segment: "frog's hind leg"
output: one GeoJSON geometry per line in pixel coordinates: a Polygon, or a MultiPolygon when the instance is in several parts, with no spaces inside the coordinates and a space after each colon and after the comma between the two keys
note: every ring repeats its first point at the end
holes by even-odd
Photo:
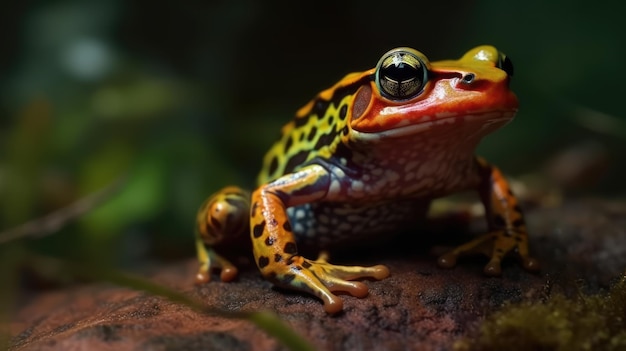
{"type": "Polygon", "coordinates": [[[225,281],[233,280],[237,274],[237,268],[226,259],[215,252],[213,245],[227,243],[241,237],[248,230],[250,201],[250,197],[248,192],[237,187],[230,186],[222,189],[208,198],[202,205],[197,214],[195,235],[197,254],[200,266],[196,279],[197,284],[209,282],[212,269],[220,270],[220,280],[225,281]]]}
{"type": "Polygon", "coordinates": [[[528,246],[528,239],[527,230],[522,211],[516,199],[502,174],[499,170],[482,159],[477,159],[477,164],[482,180],[479,190],[486,214],[490,232],[454,249],[440,257],[438,262],[441,267],[451,267],[455,265],[459,256],[477,253],[482,253],[490,257],[490,260],[484,269],[486,275],[501,275],[501,261],[507,253],[514,252],[519,258],[525,270],[534,271],[540,270],[538,261],[530,256],[528,246]]]}

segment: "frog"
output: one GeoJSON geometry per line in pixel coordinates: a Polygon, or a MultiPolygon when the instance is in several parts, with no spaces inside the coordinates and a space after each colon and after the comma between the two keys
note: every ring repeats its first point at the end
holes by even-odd
{"type": "Polygon", "coordinates": [[[518,112],[518,98],[509,86],[514,70],[511,59],[493,46],[481,45],[469,50],[458,59],[431,61],[422,53],[410,47],[395,48],[382,55],[373,69],[349,74],[328,89],[322,91],[296,112],[295,118],[283,126],[279,138],[265,155],[256,188],[251,191],[235,186],[228,186],[207,198],[198,211],[196,222],[196,246],[200,266],[195,282],[202,285],[210,280],[212,271],[217,270],[222,281],[231,281],[238,275],[237,267],[217,252],[216,247],[226,244],[235,245],[249,234],[255,263],[263,277],[277,286],[310,294],[320,299],[326,312],[332,315],[343,310],[343,299],[335,295],[340,292],[359,298],[368,296],[368,287],[362,280],[383,280],[391,274],[386,265],[358,266],[337,265],[330,263],[327,248],[340,243],[362,242],[377,236],[387,236],[399,230],[409,228],[425,216],[433,200],[459,192],[476,191],[484,207],[488,231],[446,252],[436,260],[440,267],[453,268],[462,255],[484,254],[489,258],[483,273],[494,277],[502,274],[501,261],[509,254],[516,255],[522,267],[529,271],[537,271],[540,263],[530,255],[527,228],[520,204],[503,173],[474,152],[482,138],[509,123],[518,112]],[[322,247],[318,258],[311,259],[299,254],[298,245],[322,247]]]}

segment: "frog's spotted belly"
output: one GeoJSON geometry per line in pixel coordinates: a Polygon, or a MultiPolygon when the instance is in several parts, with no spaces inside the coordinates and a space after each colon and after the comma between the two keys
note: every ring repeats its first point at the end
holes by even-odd
{"type": "Polygon", "coordinates": [[[361,237],[394,232],[400,228],[405,228],[415,224],[425,216],[429,202],[427,201],[405,200],[366,206],[360,204],[324,202],[318,203],[311,203],[299,206],[288,208],[287,213],[297,240],[299,244],[308,245],[315,247],[327,247],[351,241],[358,241],[361,237]]]}

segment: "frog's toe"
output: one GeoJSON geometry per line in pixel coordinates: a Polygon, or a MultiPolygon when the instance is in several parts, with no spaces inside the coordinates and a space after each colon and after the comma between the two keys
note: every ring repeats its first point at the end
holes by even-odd
{"type": "Polygon", "coordinates": [[[445,268],[450,268],[455,266],[459,257],[474,254],[483,254],[490,258],[489,262],[485,265],[484,270],[485,275],[492,276],[498,276],[502,274],[501,262],[505,255],[510,252],[517,254],[523,268],[529,271],[537,272],[540,268],[539,262],[536,259],[529,256],[527,243],[525,234],[512,235],[502,231],[495,231],[483,235],[463,245],[459,246],[439,257],[437,262],[440,267],[445,268]]]}
{"type": "MultiPolygon", "coordinates": [[[[439,267],[444,268],[453,268],[457,263],[460,256],[468,255],[477,252],[474,250],[461,250],[457,248],[439,257],[437,262],[439,267]]],[[[485,266],[483,270],[484,274],[488,276],[497,276],[501,275],[502,271],[501,266],[501,258],[496,256],[492,256],[489,262],[485,266]]]]}
{"type": "Polygon", "coordinates": [[[209,282],[210,280],[210,274],[202,269],[197,273],[196,277],[195,282],[197,285],[201,285],[209,282]]]}
{"type": "Polygon", "coordinates": [[[220,275],[220,278],[222,282],[227,282],[231,281],[235,279],[238,273],[238,269],[234,266],[230,265],[227,267],[222,267],[220,275]]]}
{"type": "MultiPolygon", "coordinates": [[[[365,284],[352,280],[354,279],[373,278],[377,280],[383,279],[389,277],[389,270],[386,266],[378,265],[369,267],[353,266],[336,266],[328,263],[320,264],[321,269],[317,270],[315,266],[311,266],[315,275],[319,277],[323,285],[333,292],[343,292],[358,298],[363,298],[367,296],[369,292],[369,288],[365,284]]],[[[325,296],[321,295],[324,302],[324,309],[327,313],[332,314],[343,311],[343,301],[338,297],[332,294],[325,296]]]]}
{"type": "Polygon", "coordinates": [[[351,295],[358,298],[363,298],[367,296],[369,292],[367,285],[360,282],[348,281],[343,282],[343,284],[339,284],[331,288],[331,291],[336,291],[340,292],[343,291],[347,292],[351,295]]]}
{"type": "Polygon", "coordinates": [[[207,283],[211,280],[211,272],[215,270],[220,271],[220,280],[223,282],[228,282],[234,280],[238,274],[238,270],[234,265],[211,249],[207,249],[201,259],[201,264],[195,280],[196,284],[199,285],[207,283]]]}
{"type": "Polygon", "coordinates": [[[493,257],[492,258],[485,266],[483,270],[484,274],[488,276],[499,276],[502,274],[501,261],[499,258],[493,257]]]}
{"type": "Polygon", "coordinates": [[[343,300],[340,298],[336,296],[331,294],[327,299],[323,299],[324,303],[324,310],[329,314],[335,314],[341,312],[343,309],[343,300]]]}
{"type": "MultiPolygon", "coordinates": [[[[489,262],[484,268],[484,274],[490,276],[499,276],[502,274],[501,263],[504,253],[501,251],[496,250],[496,252],[491,258],[489,262]]],[[[518,251],[519,259],[522,267],[526,270],[532,272],[536,272],[540,270],[540,265],[537,259],[529,256],[520,254],[519,249],[518,251]]]]}
{"type": "Polygon", "coordinates": [[[195,282],[198,286],[210,282],[211,278],[211,271],[216,270],[220,270],[220,280],[223,282],[229,282],[235,279],[238,273],[238,269],[234,266],[230,264],[226,264],[228,265],[220,266],[215,265],[210,268],[203,268],[202,266],[196,276],[195,282]]]}
{"type": "Polygon", "coordinates": [[[358,298],[362,298],[368,295],[368,288],[366,284],[353,280],[366,278],[383,279],[390,275],[388,268],[382,265],[368,267],[356,266],[341,266],[328,263],[325,255],[316,260],[309,260],[299,256],[292,257],[288,266],[277,267],[280,272],[285,268],[285,273],[274,271],[268,271],[264,274],[281,286],[308,292],[322,299],[325,311],[331,314],[339,312],[343,309],[343,301],[333,293],[339,292],[346,293],[358,298]]]}
{"type": "Polygon", "coordinates": [[[523,268],[528,271],[532,272],[536,272],[540,271],[541,267],[541,266],[538,260],[532,257],[526,256],[522,256],[521,259],[521,263],[523,268]]]}
{"type": "Polygon", "coordinates": [[[331,292],[344,292],[356,297],[362,298],[368,295],[368,288],[365,284],[352,280],[367,278],[373,278],[377,280],[383,279],[389,276],[389,271],[387,267],[382,265],[378,265],[370,267],[352,266],[338,266],[326,263],[322,264],[318,263],[313,265],[309,268],[323,283],[331,292]]]}
{"type": "Polygon", "coordinates": [[[377,280],[381,280],[388,277],[390,275],[390,271],[389,270],[386,266],[382,265],[376,265],[371,267],[370,267],[372,271],[371,276],[372,277],[377,280]]]}
{"type": "Polygon", "coordinates": [[[337,280],[346,281],[350,281],[358,279],[371,278],[378,280],[382,280],[390,275],[389,269],[383,265],[377,265],[368,267],[358,266],[342,266],[325,263],[314,263],[312,267],[319,274],[328,279],[329,279],[329,283],[335,282],[337,280]]]}
{"type": "Polygon", "coordinates": [[[448,253],[442,255],[438,258],[437,263],[441,268],[452,268],[457,265],[458,256],[452,252],[448,252],[448,253]]]}
{"type": "MultiPolygon", "coordinates": [[[[306,260],[304,266],[308,267],[306,269],[321,281],[323,285],[333,292],[343,292],[358,298],[362,298],[368,296],[368,288],[366,284],[354,280],[367,278],[371,278],[379,280],[389,276],[389,271],[387,267],[382,265],[378,265],[369,267],[357,266],[341,266],[328,263],[325,258],[315,261],[306,260]]],[[[332,306],[327,303],[325,303],[325,310],[332,306]]]]}
{"type": "MultiPolygon", "coordinates": [[[[501,263],[503,256],[500,251],[496,254],[494,254],[487,265],[484,268],[484,274],[490,276],[499,276],[502,274],[501,263]]],[[[536,272],[540,270],[540,265],[538,260],[534,258],[527,255],[523,255],[518,252],[520,262],[522,267],[526,270],[532,272],[536,272]]]]}

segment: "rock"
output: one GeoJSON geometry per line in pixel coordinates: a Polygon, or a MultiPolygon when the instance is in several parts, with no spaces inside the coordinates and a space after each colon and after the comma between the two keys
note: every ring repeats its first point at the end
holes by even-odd
{"type": "MultiPolygon", "coordinates": [[[[383,281],[366,281],[370,289],[369,296],[362,299],[344,295],[344,312],[330,317],[323,311],[321,302],[314,297],[276,288],[262,279],[256,269],[249,264],[242,268],[238,279],[229,283],[214,281],[199,287],[193,285],[197,265],[194,259],[156,268],[155,273],[141,272],[152,280],[198,299],[213,307],[229,311],[270,310],[319,350],[451,350],[456,340],[477,332],[477,327],[484,318],[508,303],[541,301],[556,291],[575,295],[583,281],[586,292],[594,293],[606,287],[625,271],[626,261],[626,203],[589,200],[571,201],[557,208],[528,210],[527,219],[531,233],[531,251],[542,263],[541,274],[526,273],[511,259],[504,264],[502,277],[493,278],[482,276],[483,257],[463,259],[455,269],[446,270],[436,267],[436,257],[425,248],[432,244],[441,244],[437,233],[403,236],[390,243],[385,250],[365,249],[356,253],[332,255],[331,262],[360,264],[386,264],[393,274],[383,281]]],[[[104,283],[93,283],[36,293],[15,315],[11,323],[11,350],[202,350],[213,349],[236,350],[280,350],[286,348],[251,322],[203,314],[164,298],[104,283]]],[[[459,243],[467,239],[458,236],[452,239],[459,243]]]]}

